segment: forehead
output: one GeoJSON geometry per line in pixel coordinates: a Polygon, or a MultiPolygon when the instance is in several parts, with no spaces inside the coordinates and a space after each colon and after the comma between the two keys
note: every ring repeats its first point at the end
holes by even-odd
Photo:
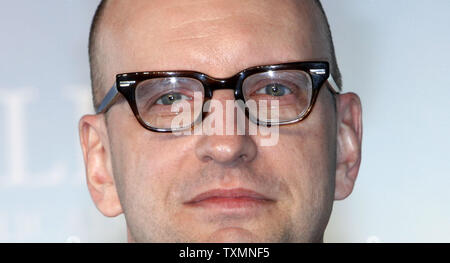
{"type": "Polygon", "coordinates": [[[300,60],[311,60],[324,59],[326,56],[322,34],[317,34],[319,19],[310,14],[315,10],[311,1],[294,1],[272,0],[267,1],[241,0],[220,0],[198,1],[194,0],[160,1],[137,0],[131,1],[112,0],[108,3],[101,27],[100,50],[108,59],[105,70],[109,77],[125,72],[160,70],[193,70],[203,72],[215,77],[227,77],[245,68],[258,65],[277,63],[300,60]]]}

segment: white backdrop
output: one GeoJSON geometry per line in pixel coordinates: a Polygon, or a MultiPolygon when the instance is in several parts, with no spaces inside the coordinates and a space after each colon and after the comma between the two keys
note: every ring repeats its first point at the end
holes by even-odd
{"type": "MultiPolygon", "coordinates": [[[[450,29],[450,1],[444,0],[322,0],[332,28],[338,59],[344,79],[344,90],[358,93],[362,99],[364,116],[363,162],[354,192],[348,199],[336,203],[325,238],[326,242],[450,242],[450,194],[447,189],[450,185],[450,162],[448,153],[450,148],[450,85],[450,29]]],[[[86,0],[25,0],[3,1],[0,16],[0,77],[0,242],[126,242],[126,231],[123,216],[113,219],[104,217],[98,212],[90,199],[85,182],[77,131],[78,118],[84,113],[91,112],[87,50],[87,39],[90,22],[98,1],[86,0]]]]}

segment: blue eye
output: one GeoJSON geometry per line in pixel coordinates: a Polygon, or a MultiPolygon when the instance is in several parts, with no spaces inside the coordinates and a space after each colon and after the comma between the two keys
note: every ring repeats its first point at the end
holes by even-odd
{"type": "Polygon", "coordinates": [[[281,84],[277,83],[272,83],[268,85],[267,85],[263,88],[260,89],[255,92],[257,94],[264,94],[272,96],[282,96],[293,93],[292,92],[291,89],[281,84]]]}
{"type": "Polygon", "coordinates": [[[171,93],[161,96],[155,103],[155,104],[170,105],[180,100],[189,100],[189,97],[179,93],[171,93]]]}

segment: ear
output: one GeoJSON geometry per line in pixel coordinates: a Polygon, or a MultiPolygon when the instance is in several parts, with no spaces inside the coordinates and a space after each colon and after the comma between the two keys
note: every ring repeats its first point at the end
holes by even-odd
{"type": "Polygon", "coordinates": [[[123,213],[118,196],[116,187],[113,176],[110,156],[108,135],[105,122],[104,115],[84,115],[79,122],[79,132],[86,172],[87,183],[90,194],[96,206],[105,216],[113,217],[123,213]]]}
{"type": "Polygon", "coordinates": [[[352,192],[359,170],[361,159],[362,126],[362,109],[360,99],[355,93],[346,93],[338,96],[336,101],[337,105],[337,158],[336,171],[335,194],[335,200],[341,200],[346,198],[352,192]]]}

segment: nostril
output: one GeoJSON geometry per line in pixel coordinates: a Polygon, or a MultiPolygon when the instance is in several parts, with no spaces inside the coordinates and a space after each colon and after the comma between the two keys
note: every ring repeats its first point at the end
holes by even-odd
{"type": "Polygon", "coordinates": [[[208,162],[212,160],[213,159],[209,156],[205,156],[204,158],[203,156],[203,161],[206,162],[208,162]]]}

